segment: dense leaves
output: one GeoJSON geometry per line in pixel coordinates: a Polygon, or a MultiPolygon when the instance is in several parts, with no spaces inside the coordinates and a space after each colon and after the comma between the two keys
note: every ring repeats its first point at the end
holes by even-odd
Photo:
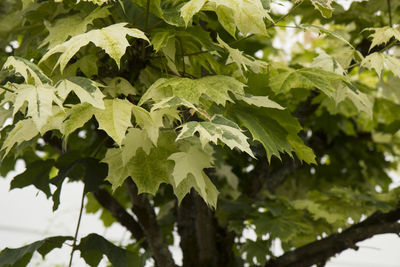
{"type": "MultiPolygon", "coordinates": [[[[398,170],[400,117],[400,88],[399,30],[400,4],[396,1],[373,0],[351,3],[347,10],[332,0],[279,1],[271,0],[34,0],[0,0],[0,121],[3,126],[0,130],[0,173],[4,175],[13,170],[17,158],[25,161],[27,169],[12,180],[10,189],[34,186],[52,200],[54,211],[59,207],[63,183],[80,180],[84,185],[88,211],[102,210],[102,218],[106,227],[117,221],[132,234],[134,246],[118,246],[95,234],[75,241],[83,259],[91,266],[97,266],[105,254],[112,266],[143,266],[150,256],[158,266],[174,266],[168,247],[180,235],[184,266],[258,266],[273,262],[275,241],[279,239],[285,252],[298,248],[360,222],[363,217],[393,211],[398,200],[398,188],[388,175],[398,170]],[[244,233],[250,231],[257,235],[252,241],[244,233]]],[[[21,266],[27,264],[36,250],[44,256],[52,249],[60,247],[70,237],[52,237],[18,249],[5,249],[0,254],[0,266],[21,266]]],[[[324,262],[337,253],[328,249],[318,253],[324,262]]],[[[322,261],[310,257],[310,263],[320,265],[322,261]]],[[[348,247],[354,247],[357,240],[347,240],[348,247]]]]}

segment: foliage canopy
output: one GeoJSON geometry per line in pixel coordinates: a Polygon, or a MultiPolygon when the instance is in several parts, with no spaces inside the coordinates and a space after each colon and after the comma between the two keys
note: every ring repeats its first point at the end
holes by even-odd
{"type": "Polygon", "coordinates": [[[13,169],[18,158],[25,162],[26,170],[11,181],[11,189],[33,185],[54,202],[53,209],[58,209],[63,182],[84,182],[87,212],[102,211],[105,226],[120,222],[132,235],[132,244],[122,248],[94,233],[81,239],[65,236],[50,237],[17,249],[7,248],[0,253],[0,266],[25,266],[36,251],[44,255],[70,241],[89,266],[97,266],[104,254],[113,266],[143,266],[151,257],[158,266],[176,266],[168,247],[178,232],[185,266],[321,266],[334,255],[375,234],[400,232],[399,188],[393,185],[388,173],[398,168],[400,138],[400,32],[397,24],[400,19],[400,2],[374,0],[352,3],[347,10],[332,0],[301,0],[293,1],[253,0],[0,0],[0,89],[1,155],[0,174],[4,176],[13,169]],[[270,247],[279,239],[285,253],[278,258],[270,247]],[[257,239],[248,239],[244,234],[246,229],[256,232],[257,239]],[[283,14],[276,11],[279,4],[287,7],[283,14]]]}

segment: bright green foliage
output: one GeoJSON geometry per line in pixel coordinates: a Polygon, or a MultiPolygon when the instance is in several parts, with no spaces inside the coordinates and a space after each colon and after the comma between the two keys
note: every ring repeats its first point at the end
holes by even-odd
{"type": "Polygon", "coordinates": [[[103,129],[110,137],[112,137],[117,144],[120,145],[125,136],[126,131],[129,126],[132,126],[131,121],[131,114],[132,104],[126,100],[115,99],[111,100],[104,100],[105,109],[95,109],[94,114],[99,124],[99,129],[103,129]]]}
{"type": "Polygon", "coordinates": [[[68,95],[73,91],[75,93],[82,103],[86,102],[97,108],[101,109],[105,108],[103,100],[104,96],[98,87],[102,85],[95,82],[89,79],[81,77],[71,77],[60,81],[56,84],[57,94],[64,101],[68,95]]]}
{"type": "Polygon", "coordinates": [[[387,27],[377,28],[368,28],[364,30],[369,31],[375,31],[369,36],[372,38],[372,42],[370,46],[370,50],[376,46],[388,43],[391,38],[395,38],[398,41],[400,41],[400,31],[397,29],[391,27],[385,26],[387,27]]]}
{"type": "Polygon", "coordinates": [[[57,96],[53,87],[46,85],[38,85],[38,86],[27,84],[16,84],[9,87],[14,89],[16,94],[13,109],[13,117],[20,109],[23,113],[26,107],[23,105],[27,102],[27,116],[31,117],[37,128],[40,132],[41,129],[46,123],[50,116],[52,116],[52,108],[53,102],[61,106],[63,105],[60,100],[57,96]]]}
{"type": "Polygon", "coordinates": [[[175,163],[174,169],[172,174],[174,179],[174,184],[177,188],[189,175],[193,176],[197,186],[201,190],[199,190],[201,195],[206,195],[206,184],[205,179],[209,179],[208,178],[203,171],[203,169],[212,167],[211,163],[213,158],[205,151],[199,147],[194,146],[190,146],[185,152],[178,152],[173,154],[168,157],[169,160],[173,160],[175,163]]]}
{"type": "Polygon", "coordinates": [[[259,60],[255,60],[254,58],[247,56],[244,55],[240,50],[231,48],[231,47],[220,38],[217,36],[218,43],[219,43],[221,47],[227,50],[229,54],[226,64],[234,63],[237,64],[239,70],[242,75],[242,68],[245,72],[249,69],[254,72],[257,73],[261,72],[262,70],[266,70],[267,66],[268,66],[266,62],[259,60]]]}
{"type": "MultiPolygon", "coordinates": [[[[53,211],[59,207],[63,185],[68,182],[83,182],[89,212],[100,211],[105,227],[120,222],[134,237],[127,243],[114,244],[95,234],[76,240],[76,249],[89,266],[97,266],[104,254],[112,266],[144,266],[151,256],[157,266],[172,266],[168,248],[180,234],[184,266],[263,266],[275,258],[274,241],[279,238],[285,254],[320,238],[345,229],[377,211],[386,212],[396,208],[399,190],[388,175],[399,171],[400,131],[400,68],[399,51],[400,33],[396,24],[400,19],[400,1],[353,1],[347,11],[333,0],[117,0],[0,0],[0,174],[4,176],[14,169],[17,160],[26,162],[26,170],[11,180],[10,189],[33,186],[53,202],[53,211]],[[246,239],[244,233],[255,230],[255,240],[246,239]]],[[[0,254],[0,266],[26,266],[35,250],[43,255],[71,238],[55,236],[15,250],[5,249],[0,254]]],[[[296,258],[296,262],[281,265],[303,266],[304,258],[296,258]]],[[[318,253],[329,258],[329,248],[318,253]]]]}
{"type": "Polygon", "coordinates": [[[235,36],[236,26],[239,31],[245,35],[250,34],[259,34],[266,35],[267,33],[264,21],[266,18],[272,21],[267,10],[265,10],[260,0],[256,0],[252,1],[248,0],[191,0],[181,8],[181,13],[186,25],[192,20],[193,16],[201,10],[213,10],[218,16],[219,20],[224,28],[233,36],[235,36]]]}
{"type": "Polygon", "coordinates": [[[43,83],[51,83],[51,81],[36,65],[25,59],[18,57],[10,56],[4,64],[2,69],[13,69],[18,73],[22,75],[27,83],[29,83],[33,78],[33,84],[37,84],[40,85],[43,83]]]}
{"type": "Polygon", "coordinates": [[[151,99],[155,101],[158,101],[166,97],[175,96],[180,97],[194,104],[199,104],[201,96],[205,96],[209,99],[218,104],[225,105],[226,101],[233,101],[229,95],[229,91],[236,94],[243,94],[243,90],[244,84],[231,77],[225,76],[209,76],[195,80],[187,78],[180,78],[160,79],[153,84],[143,96],[138,104],[142,104],[151,99]]]}
{"type": "MultiPolygon", "coordinates": [[[[97,8],[87,16],[82,17],[82,15],[78,14],[57,20],[52,26],[48,23],[45,24],[49,32],[49,34],[46,38],[41,45],[43,46],[47,44],[49,49],[53,48],[57,45],[62,43],[70,37],[85,33],[88,25],[93,24],[94,19],[104,18],[110,15],[110,14],[107,8],[97,8]]],[[[106,0],[102,2],[107,2],[106,0]]]]}
{"type": "Polygon", "coordinates": [[[120,60],[129,44],[129,43],[126,39],[126,35],[141,39],[148,40],[144,33],[138,29],[126,28],[127,23],[119,23],[103,28],[90,31],[86,33],[74,36],[67,41],[52,48],[43,56],[42,61],[45,60],[55,53],[62,53],[55,66],[56,68],[59,64],[62,72],[72,57],[78,52],[80,48],[86,45],[90,42],[101,48],[114,59],[119,68],[120,65],[120,60]]]}
{"type": "Polygon", "coordinates": [[[332,9],[331,5],[333,1],[334,0],[311,0],[312,3],[315,7],[317,9],[321,12],[322,16],[326,18],[330,18],[332,15],[333,7],[332,9]]]}
{"type": "Polygon", "coordinates": [[[372,70],[373,69],[375,70],[379,77],[380,75],[381,77],[383,69],[385,68],[393,72],[396,76],[400,77],[400,60],[387,54],[375,52],[365,57],[361,64],[362,66],[372,70]]]}
{"type": "Polygon", "coordinates": [[[251,156],[254,157],[254,156],[247,141],[247,137],[243,133],[239,126],[233,122],[221,116],[214,116],[210,122],[189,122],[183,125],[180,133],[176,140],[188,138],[198,133],[203,149],[209,141],[217,145],[218,139],[232,149],[237,148],[242,151],[247,153],[251,156]]]}
{"type": "Polygon", "coordinates": [[[31,140],[33,138],[39,133],[33,120],[29,118],[29,119],[22,120],[17,122],[7,138],[5,140],[2,146],[2,150],[6,149],[5,150],[5,155],[3,156],[7,155],[14,145],[18,144],[17,145],[22,143],[22,142],[31,140]]]}

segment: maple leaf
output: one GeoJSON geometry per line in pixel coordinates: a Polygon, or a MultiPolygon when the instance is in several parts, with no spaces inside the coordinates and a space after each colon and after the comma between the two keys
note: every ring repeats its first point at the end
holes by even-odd
{"type": "Polygon", "coordinates": [[[159,133],[159,128],[163,127],[164,124],[163,119],[165,116],[173,120],[180,120],[180,118],[176,108],[165,108],[154,110],[154,109],[150,112],[138,106],[133,106],[132,109],[133,114],[134,114],[137,125],[146,131],[151,141],[155,144],[157,144],[159,133]]]}
{"type": "Polygon", "coordinates": [[[141,105],[151,99],[158,101],[164,98],[174,96],[180,97],[193,104],[200,104],[200,99],[203,95],[207,97],[212,101],[218,104],[225,105],[226,101],[232,101],[228,91],[240,95],[244,93],[244,84],[229,76],[216,75],[214,76],[208,76],[200,79],[178,78],[170,78],[168,79],[162,78],[156,81],[146,92],[142,97],[139,103],[141,105]]]}
{"type": "Polygon", "coordinates": [[[40,68],[33,63],[23,58],[14,56],[9,56],[3,66],[3,69],[14,69],[17,73],[21,74],[24,78],[26,83],[30,83],[30,80],[33,79],[34,84],[39,85],[46,83],[50,84],[52,83],[51,79],[46,76],[40,68]]]}
{"type": "Polygon", "coordinates": [[[62,53],[54,67],[60,66],[62,72],[69,61],[78,51],[82,47],[86,45],[90,42],[101,48],[114,59],[120,68],[120,59],[125,53],[126,48],[130,45],[126,38],[126,35],[145,40],[145,41],[150,42],[143,32],[137,29],[130,28],[126,28],[127,23],[119,23],[104,27],[106,28],[92,30],[86,33],[74,36],[67,41],[52,48],[42,57],[41,62],[44,61],[52,55],[56,53],[62,53]]]}
{"type": "Polygon", "coordinates": [[[126,100],[116,99],[110,100],[104,100],[105,109],[100,109],[94,108],[93,112],[95,117],[99,124],[99,129],[102,129],[120,146],[124,138],[128,127],[132,126],[131,122],[132,108],[133,104],[126,100]]]}
{"type": "Polygon", "coordinates": [[[3,159],[7,155],[13,146],[17,144],[17,145],[22,143],[22,142],[31,140],[32,139],[39,134],[39,132],[36,127],[37,127],[33,120],[34,119],[29,118],[27,119],[18,121],[15,125],[14,127],[9,133],[2,146],[1,150],[5,150],[5,154],[3,155],[3,159]]]}
{"type": "Polygon", "coordinates": [[[246,95],[235,95],[235,97],[239,100],[244,101],[245,103],[259,107],[273,108],[282,110],[284,109],[286,109],[274,101],[268,98],[270,97],[266,96],[255,96],[248,94],[244,94],[246,95]]]}
{"type": "Polygon", "coordinates": [[[174,169],[172,174],[176,187],[186,178],[188,174],[192,174],[195,178],[197,185],[204,194],[205,192],[205,183],[203,179],[203,169],[211,167],[213,159],[211,155],[207,153],[200,147],[190,146],[186,152],[178,152],[173,154],[168,157],[169,160],[173,160],[175,163],[174,169]]]}
{"type": "Polygon", "coordinates": [[[104,86],[87,78],[81,77],[70,77],[60,81],[54,86],[56,87],[58,96],[64,101],[69,94],[73,91],[82,103],[86,102],[97,108],[104,109],[104,104],[103,100],[104,96],[102,92],[100,91],[99,86],[104,86]]]}
{"type": "Polygon", "coordinates": [[[192,17],[202,9],[215,11],[222,26],[233,36],[235,36],[236,26],[241,33],[245,35],[250,34],[256,34],[267,35],[266,27],[264,21],[264,19],[272,20],[267,10],[265,10],[260,0],[191,0],[181,7],[181,15],[185,22],[186,27],[192,19],[192,17]]]}
{"type": "Polygon", "coordinates": [[[99,124],[99,129],[102,129],[120,146],[125,136],[126,131],[128,127],[132,126],[131,122],[132,108],[133,104],[126,100],[118,99],[106,99],[104,102],[104,109],[96,108],[89,104],[85,103],[74,105],[67,113],[67,118],[64,123],[63,130],[66,137],[71,133],[82,126],[94,116],[99,124]]]}
{"type": "Polygon", "coordinates": [[[270,82],[270,86],[273,91],[278,94],[281,93],[285,93],[289,91],[293,88],[299,88],[312,89],[316,87],[329,97],[333,97],[332,96],[339,84],[344,82],[349,83],[349,80],[345,76],[329,71],[324,70],[319,68],[303,68],[297,70],[289,69],[285,69],[277,74],[271,77],[270,82]]]}
{"type": "Polygon", "coordinates": [[[300,160],[304,161],[307,163],[315,163],[315,156],[312,150],[305,146],[297,134],[302,128],[298,122],[288,111],[268,108],[255,108],[248,106],[235,105],[230,111],[230,115],[237,118],[240,125],[245,127],[249,130],[253,137],[253,140],[259,141],[264,147],[266,151],[268,160],[270,161],[272,154],[280,159],[280,153],[290,153],[294,151],[300,160]]]}
{"type": "Polygon", "coordinates": [[[68,108],[66,111],[66,118],[67,118],[63,123],[62,127],[61,128],[66,139],[69,135],[77,129],[81,127],[88,121],[93,117],[94,113],[93,106],[87,103],[83,103],[72,106],[69,110],[68,108]]]}
{"type": "Polygon", "coordinates": [[[250,56],[244,54],[240,50],[232,48],[226,43],[218,36],[217,35],[217,40],[220,46],[221,47],[228,51],[228,60],[227,58],[226,64],[228,64],[233,63],[237,65],[239,70],[240,74],[243,75],[243,70],[248,72],[248,68],[255,73],[259,73],[263,70],[267,69],[268,65],[265,61],[257,60],[250,56]]]}
{"type": "Polygon", "coordinates": [[[116,77],[108,81],[106,81],[107,86],[105,86],[103,91],[104,93],[109,95],[114,98],[120,95],[128,96],[129,95],[135,95],[138,93],[135,87],[134,87],[125,79],[121,77],[116,77]]]}
{"type": "Polygon", "coordinates": [[[170,183],[170,178],[173,168],[173,163],[167,160],[169,156],[177,151],[174,142],[175,135],[171,132],[164,132],[159,139],[156,148],[152,148],[148,154],[141,147],[137,149],[134,157],[132,157],[125,165],[123,159],[123,152],[119,149],[109,149],[107,152],[105,158],[101,161],[109,164],[109,173],[107,179],[112,185],[113,190],[122,185],[123,181],[129,176],[133,179],[138,188],[139,194],[146,192],[154,195],[157,191],[160,184],[163,183],[170,183]]]}
{"type": "Polygon", "coordinates": [[[199,133],[200,141],[204,149],[207,143],[212,142],[215,144],[217,144],[218,139],[232,149],[236,147],[236,148],[247,153],[251,156],[254,157],[254,156],[247,141],[247,137],[243,133],[239,126],[233,122],[219,115],[214,115],[210,122],[194,122],[194,121],[186,123],[181,126],[181,131],[176,140],[184,139],[195,135],[195,133],[199,133]]]}
{"type": "Polygon", "coordinates": [[[170,155],[167,159],[175,162],[174,168],[172,174],[174,191],[178,198],[179,203],[185,195],[190,192],[192,186],[210,206],[216,207],[218,191],[204,172],[203,168],[208,168],[212,166],[213,159],[211,155],[212,151],[209,146],[204,149],[203,150],[199,144],[194,143],[182,152],[177,152],[170,155]]]}
{"type": "Polygon", "coordinates": [[[192,174],[188,174],[187,178],[182,181],[178,186],[173,185],[174,193],[178,200],[178,204],[180,204],[185,196],[190,193],[193,187],[197,191],[207,204],[216,209],[217,207],[217,203],[219,192],[208,176],[202,171],[202,178],[199,177],[198,179],[202,179],[205,185],[205,190],[201,190],[198,186],[195,178],[192,174]]]}
{"type": "Polygon", "coordinates": [[[373,31],[375,32],[369,36],[372,37],[372,42],[369,50],[373,49],[372,48],[381,44],[386,44],[391,38],[395,38],[398,41],[400,41],[400,31],[392,27],[386,26],[385,27],[377,28],[367,28],[363,30],[366,31],[373,31]]]}
{"type": "Polygon", "coordinates": [[[78,35],[83,33],[87,31],[87,26],[93,24],[93,20],[100,18],[104,18],[110,15],[108,8],[97,8],[86,16],[81,15],[83,14],[77,14],[56,20],[54,24],[50,26],[50,23],[45,21],[44,24],[49,32],[49,34],[43,41],[39,47],[45,46],[47,43],[49,50],[57,45],[62,43],[70,37],[78,35]]]}
{"type": "Polygon", "coordinates": [[[383,53],[375,52],[365,57],[361,63],[361,66],[370,69],[370,70],[375,69],[375,70],[379,77],[381,77],[382,72],[384,68],[386,68],[391,71],[398,77],[400,77],[400,60],[392,56],[383,53]]]}
{"type": "Polygon", "coordinates": [[[60,106],[62,109],[62,104],[60,99],[55,95],[56,89],[48,85],[44,84],[36,86],[28,84],[13,84],[13,88],[14,86],[16,95],[14,105],[13,116],[22,108],[24,103],[27,102],[28,104],[28,110],[27,115],[31,117],[39,130],[45,125],[48,118],[53,115],[52,110],[53,102],[60,106]]]}
{"type": "Polygon", "coordinates": [[[331,6],[333,0],[310,0],[314,7],[319,10],[323,17],[328,18],[330,18],[332,15],[333,9],[331,6]]]}
{"type": "Polygon", "coordinates": [[[137,128],[129,128],[127,133],[122,143],[122,159],[124,164],[127,164],[131,158],[132,158],[136,155],[136,151],[140,148],[147,154],[149,154],[152,147],[153,147],[153,143],[152,142],[145,131],[137,128]]]}

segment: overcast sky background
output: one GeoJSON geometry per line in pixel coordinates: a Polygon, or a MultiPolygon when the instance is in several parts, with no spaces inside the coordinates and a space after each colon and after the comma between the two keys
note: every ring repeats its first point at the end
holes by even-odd
{"type": "MultiPolygon", "coordinates": [[[[61,235],[74,235],[76,225],[80,207],[80,203],[83,187],[82,183],[64,183],[61,195],[61,203],[59,208],[56,212],[52,213],[52,202],[46,199],[44,194],[32,186],[22,189],[16,189],[9,191],[10,182],[14,176],[24,170],[24,163],[19,161],[16,168],[17,172],[12,172],[5,178],[0,178],[0,251],[6,247],[19,247],[50,236],[61,235]]],[[[331,260],[326,266],[333,267],[400,267],[400,238],[392,233],[375,237],[357,244],[361,248],[357,251],[348,250],[331,260]]],[[[82,220],[78,237],[83,237],[91,233],[96,233],[118,244],[128,244],[130,235],[123,227],[116,224],[107,229],[103,226],[98,214],[84,214],[82,220]]],[[[48,254],[44,263],[40,255],[36,253],[33,260],[28,266],[52,267],[57,266],[67,266],[69,259],[71,247],[64,245],[61,249],[57,249],[48,254]]],[[[182,262],[182,256],[179,246],[179,238],[171,249],[178,265],[182,262]]],[[[73,267],[87,266],[79,256],[79,252],[75,252],[73,267]]],[[[348,7],[352,0],[338,0],[344,7],[348,7]]],[[[274,6],[284,13],[288,7],[282,6],[274,6]]],[[[396,185],[400,182],[399,176],[393,175],[396,185]]],[[[248,233],[247,238],[254,238],[253,233],[248,233]]],[[[278,41],[274,45],[284,45],[278,41]]],[[[281,251],[277,245],[276,252],[281,251]]],[[[103,260],[101,266],[106,266],[103,260]]]]}

